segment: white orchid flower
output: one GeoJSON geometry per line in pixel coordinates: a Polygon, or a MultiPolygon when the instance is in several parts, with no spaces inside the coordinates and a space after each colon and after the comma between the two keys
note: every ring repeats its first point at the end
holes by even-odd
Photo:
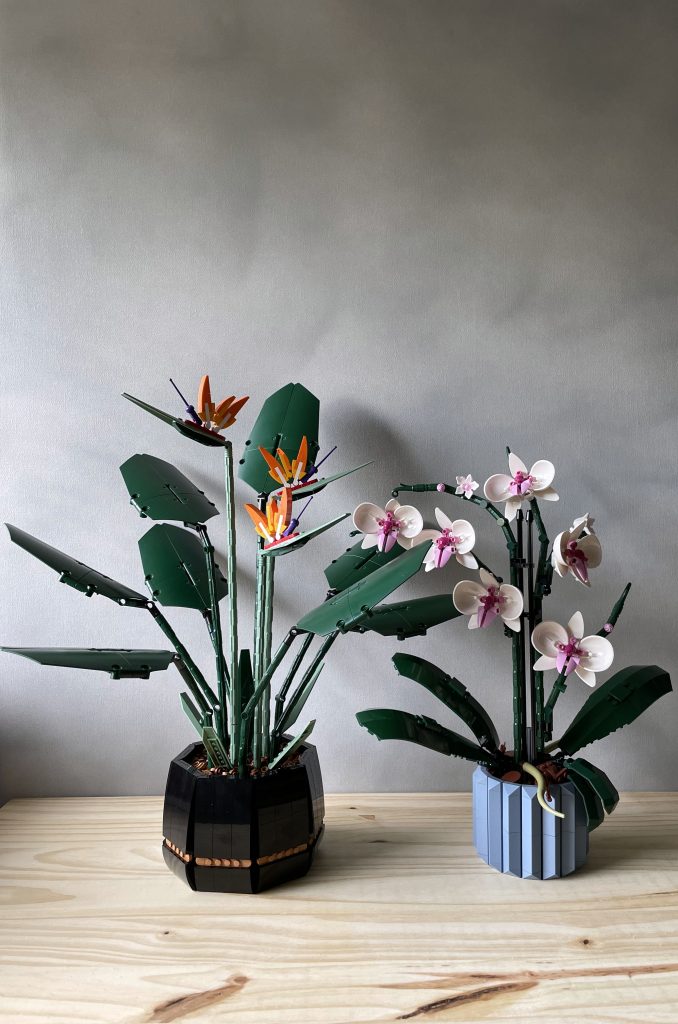
{"type": "Polygon", "coordinates": [[[459,612],[469,616],[469,629],[488,627],[495,618],[500,617],[506,626],[516,632],[520,631],[520,618],[523,611],[523,596],[517,588],[508,584],[500,584],[491,573],[481,567],[480,572],[481,584],[471,580],[460,581],[455,587],[453,593],[453,603],[459,612]]]}
{"type": "Polygon", "coordinates": [[[580,612],[576,612],[565,627],[555,622],[549,621],[538,624],[532,634],[532,645],[542,655],[534,664],[534,670],[541,671],[556,669],[560,674],[564,671],[566,676],[574,672],[589,686],[593,687],[596,683],[595,673],[605,671],[612,664],[614,657],[614,650],[609,640],[598,635],[584,636],[584,621],[580,612]]]}
{"type": "Polygon", "coordinates": [[[455,495],[464,495],[465,498],[470,499],[473,495],[474,491],[478,489],[479,485],[472,477],[470,473],[466,476],[457,475],[456,480],[457,486],[455,490],[455,495]]]}
{"type": "Polygon", "coordinates": [[[510,474],[494,474],[485,482],[484,489],[485,498],[494,503],[505,502],[505,517],[509,522],[515,519],[517,512],[524,500],[534,497],[556,502],[560,497],[551,485],[555,474],[555,469],[552,463],[546,460],[540,460],[534,463],[529,471],[519,457],[512,452],[508,456],[510,474]]]}
{"type": "Polygon", "coordinates": [[[577,580],[586,586],[590,586],[589,569],[599,566],[602,560],[602,549],[599,539],[592,529],[593,519],[587,514],[576,519],[570,529],[557,535],[553,543],[552,566],[561,578],[571,573],[577,580]]]}
{"type": "Polygon", "coordinates": [[[353,521],[357,529],[365,535],[362,542],[362,548],[377,547],[380,552],[389,552],[396,543],[405,548],[411,547],[414,539],[420,534],[423,528],[423,518],[420,512],[412,506],[400,504],[394,497],[382,508],[370,502],[363,502],[353,512],[353,521]]]}
{"type": "Polygon", "coordinates": [[[425,572],[444,567],[454,554],[458,563],[468,568],[477,568],[478,564],[475,557],[470,553],[475,543],[475,532],[473,526],[465,520],[459,519],[452,521],[437,507],[434,512],[441,530],[423,529],[412,543],[417,545],[426,541],[434,541],[424,559],[425,572]]]}

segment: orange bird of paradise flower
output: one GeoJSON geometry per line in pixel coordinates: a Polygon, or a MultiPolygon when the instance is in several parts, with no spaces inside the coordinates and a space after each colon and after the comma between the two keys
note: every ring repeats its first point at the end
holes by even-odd
{"type": "Polygon", "coordinates": [[[203,426],[214,431],[224,430],[231,426],[235,423],[237,415],[248,400],[249,395],[236,400],[235,396],[230,396],[216,404],[212,401],[209,375],[204,375],[201,379],[198,390],[197,411],[203,422],[203,426]]]}
{"type": "MultiPolygon", "coordinates": [[[[282,540],[292,520],[292,499],[290,487],[284,487],[279,497],[269,497],[265,513],[254,505],[249,503],[244,506],[253,522],[257,534],[266,541],[265,547],[268,547],[282,540]]],[[[295,536],[292,532],[289,536],[295,536]]]]}
{"type": "Polygon", "coordinates": [[[260,446],[259,451],[269,467],[269,474],[276,482],[284,487],[296,487],[302,482],[307,470],[308,452],[308,444],[306,436],[303,435],[296,458],[291,460],[281,448],[276,449],[277,459],[264,448],[260,446]]]}

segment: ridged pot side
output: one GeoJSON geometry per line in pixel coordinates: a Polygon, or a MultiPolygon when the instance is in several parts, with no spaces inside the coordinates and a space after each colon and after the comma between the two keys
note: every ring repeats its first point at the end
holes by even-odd
{"type": "Polygon", "coordinates": [[[478,854],[486,863],[502,872],[524,878],[545,879],[562,877],[572,873],[585,863],[589,847],[586,812],[582,799],[570,781],[550,786],[553,808],[566,814],[563,820],[545,812],[537,803],[537,785],[508,783],[492,776],[484,766],[478,766],[473,775],[473,840],[478,854]]]}
{"type": "Polygon", "coordinates": [[[169,868],[193,889],[201,891],[236,892],[258,892],[307,873],[323,831],[324,803],[322,780],[316,748],[310,744],[302,746],[297,764],[253,778],[242,779],[205,773],[194,767],[194,760],[205,750],[199,742],[188,747],[171,762],[166,788],[163,818],[163,855],[169,868]]]}

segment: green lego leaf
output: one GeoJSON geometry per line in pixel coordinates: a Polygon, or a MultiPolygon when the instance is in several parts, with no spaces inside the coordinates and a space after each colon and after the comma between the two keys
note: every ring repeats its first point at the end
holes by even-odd
{"type": "Polygon", "coordinates": [[[376,606],[368,617],[355,629],[359,632],[372,631],[384,636],[396,636],[400,641],[415,636],[424,636],[429,628],[458,617],[460,614],[454,606],[451,595],[442,594],[376,606]]]}
{"type": "MultiPolygon", "coordinates": [[[[372,464],[372,460],[348,470],[342,471],[327,477],[314,480],[308,483],[295,486],[291,490],[291,496],[293,500],[309,497],[321,491],[327,486],[333,482],[352,474],[372,464]]],[[[283,489],[277,488],[276,493],[283,489]]]]}
{"type": "Polygon", "coordinates": [[[312,720],[301,733],[300,733],[285,746],[273,759],[269,764],[269,770],[273,770],[281,765],[301,747],[312,731],[315,725],[315,720],[312,720]]]}
{"type": "Polygon", "coordinates": [[[290,383],[277,391],[266,399],[251,431],[239,468],[239,477],[258,493],[269,494],[281,486],[269,474],[269,469],[259,450],[260,446],[274,456],[279,447],[291,458],[296,456],[303,437],[306,436],[308,444],[308,465],[312,464],[318,454],[319,412],[319,400],[301,384],[290,383]]]}
{"type": "Polygon", "coordinates": [[[131,501],[143,517],[159,520],[174,520],[189,523],[203,523],[219,513],[216,507],[184,474],[171,464],[148,454],[135,454],[120,467],[131,501]]]}
{"type": "Polygon", "coordinates": [[[557,744],[566,754],[572,755],[582,747],[601,739],[620,728],[632,722],[658,699],[672,689],[669,674],[659,667],[652,666],[630,666],[620,671],[594,690],[557,744]]]}
{"type": "Polygon", "coordinates": [[[395,560],[377,570],[328,600],[323,604],[301,618],[297,624],[300,629],[320,635],[326,635],[338,629],[344,631],[352,629],[364,621],[372,608],[414,575],[420,568],[431,542],[428,541],[406,551],[395,560]]]}
{"type": "Polygon", "coordinates": [[[78,668],[108,672],[113,679],[128,678],[148,678],[151,672],[165,670],[175,658],[175,652],[160,650],[57,648],[47,648],[1,647],[3,651],[25,657],[42,665],[78,668]]]}
{"type": "Polygon", "coordinates": [[[225,437],[197,424],[190,420],[185,420],[180,417],[167,413],[127,393],[123,393],[123,397],[135,404],[149,413],[172,426],[179,432],[190,439],[207,446],[224,446],[228,443],[225,437]]]}
{"type": "Polygon", "coordinates": [[[399,557],[404,551],[397,543],[389,552],[379,552],[377,547],[363,548],[360,540],[354,545],[349,548],[341,555],[330,563],[324,571],[329,586],[332,590],[343,591],[399,557]]]}
{"type": "Polygon", "coordinates": [[[564,763],[568,770],[568,777],[574,782],[573,775],[583,779],[591,785],[600,799],[607,814],[612,814],[619,801],[619,793],[607,775],[599,768],[583,758],[566,759],[564,763]]]}
{"type": "Polygon", "coordinates": [[[244,647],[240,652],[239,661],[241,703],[241,711],[245,708],[253,694],[254,690],[254,683],[250,651],[244,647]]]}
{"type": "Polygon", "coordinates": [[[418,683],[439,699],[443,704],[460,717],[473,733],[480,745],[494,752],[498,751],[499,741],[496,729],[488,714],[458,679],[449,675],[433,664],[417,656],[398,653],[391,658],[398,673],[418,683]]]}
{"type": "MultiPolygon", "coordinates": [[[[192,608],[202,611],[210,611],[209,582],[204,550],[200,540],[193,534],[177,526],[163,523],[153,526],[139,541],[139,549],[148,587],[154,599],[162,605],[192,608]]],[[[217,599],[221,600],[227,593],[227,583],[217,565],[216,578],[217,599]]]]}
{"type": "Polygon", "coordinates": [[[202,729],[202,741],[211,765],[220,768],[231,769],[232,765],[227,752],[224,747],[215,729],[210,725],[205,725],[202,729]]]}
{"type": "Polygon", "coordinates": [[[603,802],[591,782],[583,775],[574,771],[568,774],[568,778],[581,798],[585,808],[587,823],[587,831],[591,832],[601,824],[605,817],[603,802]]]}
{"type": "Polygon", "coordinates": [[[261,557],[277,557],[288,554],[300,549],[315,537],[327,531],[348,517],[350,513],[344,513],[321,525],[284,540],[274,543],[271,547],[261,549],[259,553],[261,557]]]}
{"type": "Polygon", "coordinates": [[[186,692],[180,693],[180,701],[185,714],[201,738],[202,738],[202,719],[200,713],[186,692]]]}
{"type": "Polygon", "coordinates": [[[393,709],[373,709],[360,712],[356,715],[358,722],[379,740],[400,740],[412,742],[449,756],[455,756],[491,767],[495,765],[496,761],[492,754],[456,733],[442,726],[434,720],[422,715],[416,715],[393,709]]]}
{"type": "Polygon", "coordinates": [[[6,524],[12,541],[60,574],[60,581],[87,595],[98,594],[123,605],[136,605],[146,606],[148,599],[143,595],[88,566],[69,555],[14,526],[6,524]]]}
{"type": "Polygon", "coordinates": [[[297,720],[314,687],[317,680],[324,666],[324,662],[320,662],[315,668],[300,692],[291,698],[275,730],[276,735],[280,735],[289,729],[297,720]]]}

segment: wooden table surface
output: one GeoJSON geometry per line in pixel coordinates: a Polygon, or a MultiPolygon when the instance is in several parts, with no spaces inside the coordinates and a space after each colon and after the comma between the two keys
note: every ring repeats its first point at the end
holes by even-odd
{"type": "Polygon", "coordinates": [[[678,794],[626,794],[612,817],[593,835],[588,866],[569,879],[541,882],[502,876],[478,860],[471,845],[470,798],[467,794],[337,795],[328,797],[327,834],[308,877],[258,896],[192,893],[165,868],[160,849],[161,800],[157,798],[46,799],[13,801],[0,810],[0,1020],[5,1024],[216,1022],[271,1024],[390,1021],[476,1021],[571,1024],[675,1024],[678,1020],[678,794]]]}

